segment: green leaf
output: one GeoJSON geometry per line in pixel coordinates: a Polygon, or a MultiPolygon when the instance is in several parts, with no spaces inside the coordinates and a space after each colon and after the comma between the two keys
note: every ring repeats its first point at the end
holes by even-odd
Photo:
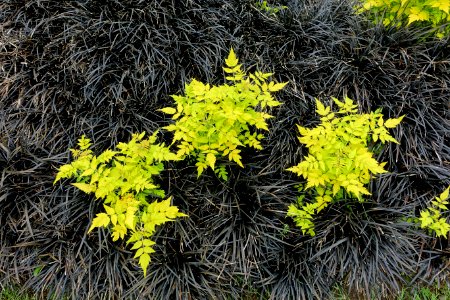
{"type": "Polygon", "coordinates": [[[41,265],[41,266],[36,267],[33,271],[33,276],[35,277],[39,276],[39,275],[41,272],[44,266],[41,265]]]}

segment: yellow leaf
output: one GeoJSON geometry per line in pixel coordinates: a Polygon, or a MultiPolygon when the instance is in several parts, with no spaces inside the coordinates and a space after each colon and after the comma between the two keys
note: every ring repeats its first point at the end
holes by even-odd
{"type": "Polygon", "coordinates": [[[230,74],[234,73],[234,69],[223,67],[223,69],[226,73],[230,73],[230,74]]]}
{"type": "Polygon", "coordinates": [[[215,155],[211,153],[208,153],[206,157],[206,161],[213,170],[214,170],[216,159],[215,155]]]}
{"type": "Polygon", "coordinates": [[[135,228],[135,222],[134,224],[135,218],[135,213],[137,210],[137,208],[135,207],[128,207],[128,208],[125,215],[125,224],[128,228],[133,229],[135,228]]]}
{"type": "Polygon", "coordinates": [[[107,214],[110,215],[115,215],[116,213],[114,209],[109,206],[105,205],[103,205],[107,214]]]}
{"type": "Polygon", "coordinates": [[[234,150],[229,153],[229,160],[231,161],[235,161],[240,167],[244,167],[241,161],[240,160],[241,156],[239,155],[240,151],[241,150],[234,150]]]}
{"type": "Polygon", "coordinates": [[[393,119],[389,119],[385,122],[384,126],[388,128],[394,128],[401,122],[404,117],[405,116],[401,116],[401,117],[393,119]]]}
{"type": "Polygon", "coordinates": [[[122,240],[125,236],[127,232],[127,230],[125,226],[118,224],[119,225],[115,225],[113,229],[113,233],[111,234],[112,238],[113,241],[117,241],[120,237],[122,240]]]}
{"type": "Polygon", "coordinates": [[[441,10],[447,14],[449,14],[450,12],[450,0],[433,0],[429,2],[429,5],[432,7],[437,8],[441,10]]]}
{"type": "Polygon", "coordinates": [[[425,228],[429,225],[433,223],[433,221],[430,215],[429,211],[425,210],[426,211],[421,211],[420,215],[422,216],[419,219],[421,223],[421,228],[425,228]]]}
{"type": "Polygon", "coordinates": [[[142,245],[141,245],[136,252],[134,256],[134,258],[137,258],[141,256],[144,252],[142,245]]]}
{"type": "Polygon", "coordinates": [[[88,233],[92,231],[94,228],[99,227],[105,227],[109,224],[110,220],[109,216],[105,213],[100,213],[96,215],[96,216],[93,220],[91,226],[88,231],[88,233]]]}
{"type": "Polygon", "coordinates": [[[160,111],[164,113],[172,115],[176,113],[177,112],[175,108],[169,107],[165,107],[167,108],[157,109],[160,111]]]}
{"type": "Polygon", "coordinates": [[[378,126],[381,127],[383,126],[384,122],[383,118],[380,116],[380,118],[378,120],[378,126]]]}
{"type": "MultiPolygon", "coordinates": [[[[288,83],[289,82],[285,82],[281,83],[278,83],[271,85],[269,83],[269,91],[272,92],[276,92],[284,88],[288,83]]],[[[270,83],[272,84],[272,82],[270,83]]]]}
{"type": "Polygon", "coordinates": [[[297,126],[299,133],[303,136],[307,136],[309,134],[309,130],[308,129],[297,124],[297,126]]]}
{"type": "Polygon", "coordinates": [[[88,194],[96,191],[97,189],[95,185],[93,185],[85,183],[72,183],[72,185],[76,187],[82,191],[88,194]]]}
{"type": "Polygon", "coordinates": [[[148,239],[144,239],[142,242],[143,246],[148,247],[150,247],[156,244],[154,241],[148,239]]]}
{"type": "Polygon", "coordinates": [[[449,187],[447,187],[446,191],[445,189],[443,193],[441,193],[439,197],[441,201],[445,201],[449,196],[450,189],[450,185],[449,187]]]}
{"type": "Polygon", "coordinates": [[[321,116],[327,116],[330,111],[330,107],[325,107],[317,98],[316,100],[316,105],[317,107],[316,112],[321,116]]]}
{"type": "Polygon", "coordinates": [[[233,48],[231,48],[228,56],[226,60],[225,58],[225,62],[228,67],[231,68],[235,67],[238,63],[238,60],[236,56],[233,48]]]}
{"type": "Polygon", "coordinates": [[[135,250],[141,248],[143,245],[143,241],[139,241],[135,243],[134,242],[133,248],[132,246],[131,250],[135,250]]]}
{"type": "Polygon", "coordinates": [[[197,177],[201,177],[200,176],[206,168],[208,166],[204,163],[198,162],[196,163],[197,169],[197,177]]]}
{"type": "Polygon", "coordinates": [[[378,0],[377,0],[366,0],[365,2],[364,0],[363,8],[366,10],[373,9],[371,8],[378,7],[380,4],[378,0]]]}
{"type": "Polygon", "coordinates": [[[103,153],[99,155],[98,160],[100,163],[109,162],[114,156],[118,152],[113,151],[108,149],[109,150],[104,151],[103,153]]]}
{"type": "Polygon", "coordinates": [[[141,255],[139,259],[139,263],[142,269],[143,269],[144,277],[146,277],[147,269],[148,266],[150,261],[150,257],[149,254],[145,253],[141,255]]]}
{"type": "Polygon", "coordinates": [[[116,214],[112,215],[111,216],[111,221],[112,225],[116,225],[118,221],[118,218],[116,214]]]}
{"type": "Polygon", "coordinates": [[[79,176],[82,177],[91,176],[95,171],[97,169],[93,169],[91,168],[86,170],[79,176]]]}
{"type": "Polygon", "coordinates": [[[335,97],[331,97],[332,100],[336,103],[339,108],[342,108],[344,105],[344,103],[340,101],[336,98],[335,97]]]}
{"type": "Polygon", "coordinates": [[[60,180],[60,179],[65,178],[71,177],[72,175],[76,173],[76,169],[70,164],[65,164],[67,165],[63,165],[60,167],[54,182],[52,183],[54,184],[60,180]]]}
{"type": "Polygon", "coordinates": [[[408,25],[416,21],[424,21],[429,20],[429,13],[425,10],[423,8],[417,7],[411,7],[410,12],[408,18],[408,25]]]}

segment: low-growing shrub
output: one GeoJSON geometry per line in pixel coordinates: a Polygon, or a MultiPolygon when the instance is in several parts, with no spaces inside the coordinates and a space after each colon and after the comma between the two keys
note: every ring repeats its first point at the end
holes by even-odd
{"type": "Polygon", "coordinates": [[[448,199],[449,197],[450,186],[432,201],[430,206],[420,212],[420,216],[417,221],[420,223],[421,228],[426,229],[430,232],[435,232],[437,237],[447,237],[448,233],[450,230],[450,224],[447,222],[445,217],[443,217],[444,211],[449,211],[447,206],[449,203],[448,199]]]}
{"type": "Polygon", "coordinates": [[[301,195],[298,199],[298,203],[290,205],[287,215],[293,218],[302,231],[312,236],[315,236],[313,220],[314,216],[334,201],[348,197],[355,197],[362,201],[364,195],[371,195],[366,186],[370,182],[371,176],[387,172],[384,168],[385,163],[379,163],[374,159],[370,147],[373,143],[398,142],[389,134],[388,129],[396,127],[404,117],[393,119],[384,120],[380,109],[367,114],[358,114],[357,107],[351,99],[347,98],[342,102],[335,98],[331,98],[340,109],[336,112],[332,112],[330,107],[325,107],[320,101],[316,100],[317,112],[321,117],[321,124],[314,128],[310,129],[298,126],[301,136],[299,140],[309,148],[309,154],[302,162],[288,170],[306,179],[306,186],[299,185],[300,192],[304,189],[313,200],[311,203],[303,203],[307,195],[301,195]]]}
{"type": "Polygon", "coordinates": [[[246,146],[262,150],[261,141],[265,136],[253,128],[269,131],[266,120],[273,116],[263,111],[266,107],[274,107],[282,104],[274,98],[271,93],[281,90],[288,83],[276,83],[267,80],[273,73],[264,73],[257,71],[248,75],[242,69],[233,49],[231,49],[223,69],[227,75],[225,79],[233,84],[212,85],[203,83],[195,79],[185,86],[185,95],[171,95],[177,107],[166,107],[159,110],[170,115],[175,122],[163,128],[174,133],[173,142],[178,148],[177,156],[181,159],[191,155],[196,158],[198,177],[209,167],[215,171],[223,179],[227,180],[227,172],[224,165],[220,165],[216,170],[216,162],[218,158],[227,156],[229,161],[233,161],[243,168],[239,147],[246,146]]]}
{"type": "Polygon", "coordinates": [[[136,251],[134,258],[139,258],[139,263],[143,270],[145,276],[151,253],[156,251],[151,247],[156,243],[150,239],[157,227],[178,217],[188,216],[178,211],[177,207],[171,205],[171,198],[161,201],[149,201],[147,197],[165,198],[165,192],[152,180],[165,168],[162,162],[179,159],[163,144],[156,144],[156,133],[143,140],[145,133],[134,134],[128,143],[120,143],[116,146],[119,151],[106,150],[97,157],[92,153],[90,140],[83,135],[79,140],[77,149],[70,149],[75,159],[69,164],[61,166],[54,182],[55,183],[64,178],[75,178],[76,183],[71,184],[88,194],[94,193],[96,199],[104,200],[104,206],[105,212],[98,213],[92,222],[89,232],[98,227],[109,227],[112,231],[112,240],[116,241],[128,235],[127,244],[132,243],[133,245],[131,249],[136,251]]]}
{"type": "Polygon", "coordinates": [[[368,12],[369,17],[377,23],[381,22],[386,26],[397,25],[409,25],[413,24],[430,25],[436,29],[436,36],[441,38],[450,33],[450,25],[448,24],[450,21],[450,0],[362,0],[360,8],[356,11],[361,12],[368,12]]]}

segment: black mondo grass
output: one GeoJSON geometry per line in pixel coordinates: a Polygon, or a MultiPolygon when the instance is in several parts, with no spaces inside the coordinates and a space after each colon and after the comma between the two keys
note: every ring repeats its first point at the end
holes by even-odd
{"type": "MultiPolygon", "coordinates": [[[[429,30],[416,27],[399,29],[376,26],[353,12],[351,2],[334,0],[268,1],[268,5],[287,6],[275,14],[262,11],[254,1],[219,1],[215,0],[149,1],[132,0],[110,1],[6,1],[0,7],[0,286],[18,283],[41,298],[111,299],[324,299],[332,297],[333,284],[340,282],[359,299],[368,299],[372,292],[386,297],[399,291],[401,286],[416,282],[445,284],[448,280],[449,238],[434,238],[406,220],[413,217],[450,183],[450,53],[448,37],[438,41],[429,37],[429,30]],[[160,227],[155,237],[157,246],[145,278],[125,243],[111,241],[108,230],[96,230],[87,235],[90,222],[103,204],[77,190],[66,181],[53,185],[56,168],[71,161],[70,151],[83,133],[93,140],[96,155],[129,140],[132,133],[145,131],[150,133],[171,123],[158,109],[173,103],[170,95],[183,93],[184,84],[193,79],[214,84],[223,84],[223,61],[231,46],[246,69],[275,73],[274,80],[289,83],[276,97],[283,105],[270,111],[273,116],[261,151],[246,149],[241,153],[245,169],[228,162],[229,181],[222,181],[211,170],[198,178],[193,161],[171,162],[157,181],[188,218],[160,227]],[[329,105],[331,96],[341,98],[346,95],[358,102],[359,110],[366,113],[381,107],[387,119],[407,115],[392,134],[399,142],[375,149],[377,160],[386,162],[388,173],[374,179],[368,189],[373,193],[364,204],[351,200],[335,203],[317,216],[315,237],[304,236],[286,214],[287,206],[297,200],[296,184],[303,181],[285,170],[301,161],[308,151],[297,139],[296,124],[312,128],[320,122],[315,110],[315,97],[329,105]]],[[[163,130],[158,137],[168,145],[172,136],[163,130]]]]}

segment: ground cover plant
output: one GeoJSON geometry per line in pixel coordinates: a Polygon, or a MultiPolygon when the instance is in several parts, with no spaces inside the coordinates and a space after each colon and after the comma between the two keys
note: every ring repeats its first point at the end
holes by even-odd
{"type": "MultiPolygon", "coordinates": [[[[392,27],[375,24],[354,10],[355,2],[331,0],[267,1],[267,7],[284,7],[275,13],[265,12],[253,1],[218,1],[214,0],[148,1],[10,1],[0,3],[0,285],[18,284],[43,299],[50,295],[75,299],[240,299],[248,295],[271,299],[324,299],[332,297],[334,284],[342,282],[345,290],[359,299],[369,299],[372,293],[388,298],[400,293],[402,287],[416,284],[448,286],[449,236],[438,236],[407,220],[418,217],[450,185],[450,71],[448,37],[437,38],[430,35],[430,28],[420,26],[392,27]],[[225,84],[223,62],[232,47],[247,73],[274,73],[270,80],[277,83],[290,82],[275,95],[282,105],[267,111],[274,117],[266,120],[268,129],[260,141],[261,150],[243,146],[239,154],[245,168],[224,158],[228,179],[224,180],[208,169],[199,177],[195,159],[164,161],[164,169],[151,179],[172,199],[171,204],[188,216],[160,226],[152,236],[154,251],[145,276],[134,258],[134,250],[122,238],[114,242],[107,228],[99,227],[87,234],[96,214],[104,212],[103,202],[71,185],[73,179],[63,179],[53,185],[59,167],[73,162],[70,149],[75,149],[82,134],[90,138],[93,153],[100,155],[132,140],[134,133],[160,131],[158,142],[169,146],[175,133],[160,129],[175,123],[171,116],[158,110],[175,105],[170,95],[184,95],[184,86],[193,80],[214,86],[225,84]],[[331,96],[341,100],[348,96],[362,113],[381,109],[384,120],[405,116],[398,126],[388,132],[398,141],[373,150],[375,161],[386,162],[387,173],[380,174],[368,183],[364,202],[353,199],[331,203],[314,218],[314,238],[304,233],[285,212],[299,195],[296,186],[308,181],[287,170],[308,156],[309,149],[298,140],[297,125],[313,129],[321,123],[316,110],[316,98],[335,109],[331,96]]],[[[448,221],[447,206],[442,215],[448,221]]]]}

